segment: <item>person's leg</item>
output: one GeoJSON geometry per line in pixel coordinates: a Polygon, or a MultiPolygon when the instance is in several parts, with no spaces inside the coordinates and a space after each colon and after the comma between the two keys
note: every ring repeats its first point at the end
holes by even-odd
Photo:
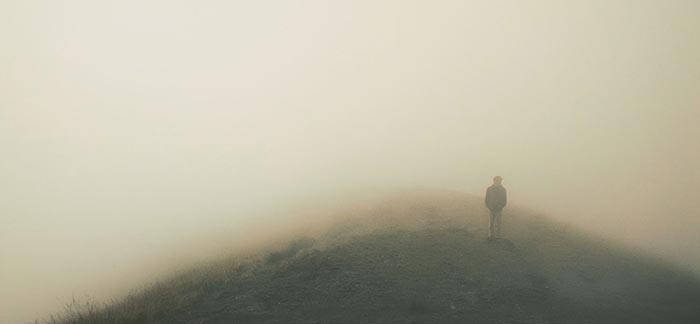
{"type": "Polygon", "coordinates": [[[495,236],[495,217],[496,213],[492,211],[490,211],[490,215],[489,234],[489,238],[494,238],[495,236]]]}
{"type": "Polygon", "coordinates": [[[496,237],[500,238],[501,236],[501,221],[502,211],[499,211],[493,214],[495,214],[495,227],[496,237]]]}

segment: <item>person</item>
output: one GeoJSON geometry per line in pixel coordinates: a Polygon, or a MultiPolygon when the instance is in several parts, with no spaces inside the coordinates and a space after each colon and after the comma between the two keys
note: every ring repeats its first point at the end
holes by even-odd
{"type": "Polygon", "coordinates": [[[507,205],[507,193],[505,187],[502,186],[502,182],[503,178],[500,176],[493,177],[493,184],[487,189],[485,199],[485,206],[489,209],[490,213],[489,240],[500,238],[501,226],[501,217],[503,208],[507,205]]]}

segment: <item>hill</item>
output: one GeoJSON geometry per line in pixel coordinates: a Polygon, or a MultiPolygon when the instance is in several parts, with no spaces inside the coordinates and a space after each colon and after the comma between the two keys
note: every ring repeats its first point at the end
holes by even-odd
{"type": "Polygon", "coordinates": [[[412,323],[700,323],[700,282],[692,275],[627,248],[587,236],[573,229],[527,211],[510,208],[504,215],[504,240],[486,241],[487,216],[479,198],[452,192],[404,193],[387,200],[346,210],[332,217],[338,220],[320,231],[289,239],[284,247],[217,261],[155,284],[150,288],[104,307],[73,305],[55,323],[412,323]]]}

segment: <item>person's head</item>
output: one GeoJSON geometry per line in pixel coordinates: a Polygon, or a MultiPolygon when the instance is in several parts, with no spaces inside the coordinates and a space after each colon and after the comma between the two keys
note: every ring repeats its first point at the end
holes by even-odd
{"type": "Polygon", "coordinates": [[[503,179],[501,176],[495,176],[493,179],[494,184],[496,184],[500,185],[502,183],[503,179]]]}

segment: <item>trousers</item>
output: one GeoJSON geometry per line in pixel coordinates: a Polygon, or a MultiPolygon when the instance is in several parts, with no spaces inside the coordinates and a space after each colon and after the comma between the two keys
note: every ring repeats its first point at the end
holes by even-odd
{"type": "Polygon", "coordinates": [[[502,210],[490,210],[490,224],[489,229],[490,231],[489,236],[492,238],[496,238],[500,237],[501,233],[501,220],[502,210]]]}

